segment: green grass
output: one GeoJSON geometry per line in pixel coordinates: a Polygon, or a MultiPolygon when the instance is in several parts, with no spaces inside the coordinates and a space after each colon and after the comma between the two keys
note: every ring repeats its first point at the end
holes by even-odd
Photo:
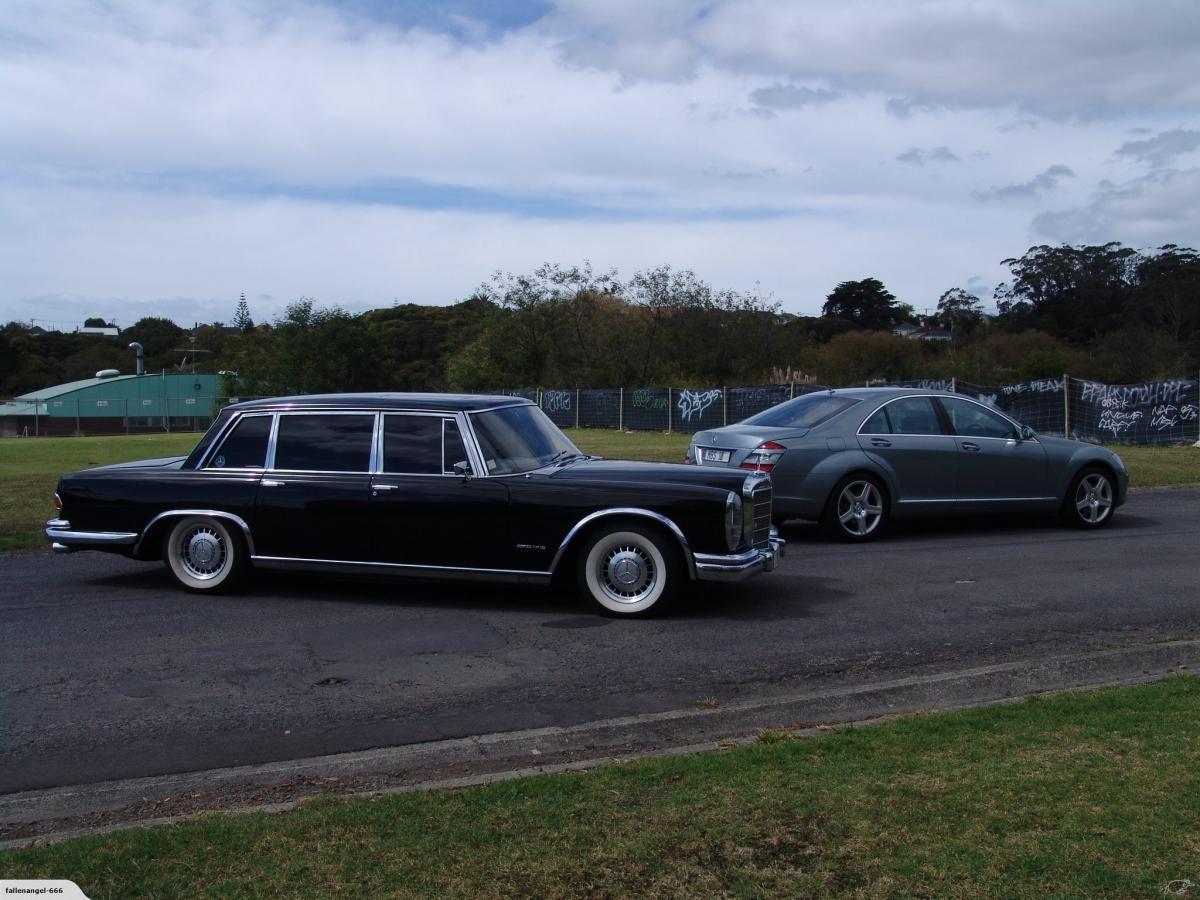
{"type": "Polygon", "coordinates": [[[299,896],[576,897],[1154,897],[1174,879],[1200,880],[1200,680],[1178,676],[1155,685],[1029,699],[1022,703],[955,713],[910,716],[866,728],[844,728],[805,741],[772,736],[754,746],[692,756],[608,766],[589,773],[535,777],[476,788],[376,798],[312,800],[288,814],[214,815],[178,825],[80,838],[67,843],[0,853],[0,878],[72,878],[90,897],[168,896],[299,896]]]}
{"type": "MultiPolygon", "coordinates": [[[[60,473],[94,466],[148,457],[187,454],[200,437],[193,433],[75,438],[0,439],[0,550],[37,548],[45,545],[41,532],[45,520],[51,516],[51,497],[60,473]]],[[[687,434],[652,432],[624,432],[608,429],[567,429],[569,435],[584,452],[607,457],[681,462],[690,440],[687,434]]],[[[1135,487],[1200,483],[1200,450],[1192,447],[1142,447],[1114,446],[1128,464],[1135,487]]]]}

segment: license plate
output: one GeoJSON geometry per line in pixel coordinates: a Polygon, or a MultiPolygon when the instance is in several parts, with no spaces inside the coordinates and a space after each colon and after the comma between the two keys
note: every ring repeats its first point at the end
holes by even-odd
{"type": "Polygon", "coordinates": [[[707,449],[703,449],[703,462],[728,463],[731,457],[731,451],[727,450],[707,449]]]}

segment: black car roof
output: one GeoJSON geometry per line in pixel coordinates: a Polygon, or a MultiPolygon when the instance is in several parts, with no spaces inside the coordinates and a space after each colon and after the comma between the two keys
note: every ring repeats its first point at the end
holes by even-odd
{"type": "Polygon", "coordinates": [[[503,406],[524,405],[532,402],[523,398],[503,395],[483,395],[436,393],[400,393],[381,392],[375,393],[319,394],[269,398],[233,404],[226,408],[231,410],[280,409],[369,408],[407,410],[426,410],[442,412],[477,411],[503,406]]]}

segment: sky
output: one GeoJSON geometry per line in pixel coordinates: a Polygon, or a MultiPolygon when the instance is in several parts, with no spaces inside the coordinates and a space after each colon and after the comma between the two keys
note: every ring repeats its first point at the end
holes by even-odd
{"type": "Polygon", "coordinates": [[[631,274],[659,264],[692,270],[718,288],[760,293],[793,313],[814,314],[840,281],[874,277],[917,310],[933,308],[944,291],[961,286],[989,302],[1010,258],[1037,244],[1121,242],[1131,247],[1200,246],[1200,4],[1192,0],[707,0],[297,0],[206,2],[199,0],[6,0],[0,7],[0,321],[21,320],[69,330],[94,315],[126,326],[149,314],[181,322],[229,321],[242,292],[256,321],[270,321],[301,296],[354,312],[401,303],[448,304],[465,298],[497,271],[529,273],[544,261],[631,274]]]}

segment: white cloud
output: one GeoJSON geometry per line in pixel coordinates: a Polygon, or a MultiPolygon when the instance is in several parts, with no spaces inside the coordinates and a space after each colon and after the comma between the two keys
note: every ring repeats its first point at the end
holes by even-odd
{"type": "Polygon", "coordinates": [[[1084,205],[1060,211],[1042,213],[1033,220],[1036,231],[1047,239],[1070,243],[1101,243],[1112,239],[1112,234],[1121,234],[1125,242],[1135,246],[1157,246],[1167,243],[1193,243],[1200,232],[1200,167],[1186,170],[1162,169],[1120,184],[1103,182],[1084,205]]]}
{"type": "Polygon", "coordinates": [[[1100,5],[971,2],[787,4],[732,0],[709,3],[562,0],[547,18],[516,31],[464,27],[453,34],[377,21],[305,0],[160,3],[149,0],[17,1],[0,12],[0,318],[35,315],[47,306],[126,319],[160,309],[183,318],[227,318],[241,290],[280,306],[303,293],[358,309],[400,301],[448,302],[465,296],[492,271],[587,259],[628,272],[662,262],[688,267],[726,288],[771,290],[793,311],[814,312],[837,281],[874,275],[914,306],[973,276],[999,282],[998,259],[1018,255],[1048,229],[1130,242],[1151,229],[1116,213],[1137,206],[1121,190],[1157,197],[1153,220],[1178,244],[1200,241],[1196,218],[1169,212],[1169,193],[1137,179],[1187,152],[1173,135],[1200,113],[1195,55],[1175,51],[1194,37],[1196,13],[1182,4],[1100,5]],[[1023,202],[979,204],[989,194],[1023,202]],[[1158,137],[1130,141],[1134,127],[1158,137]]]}

